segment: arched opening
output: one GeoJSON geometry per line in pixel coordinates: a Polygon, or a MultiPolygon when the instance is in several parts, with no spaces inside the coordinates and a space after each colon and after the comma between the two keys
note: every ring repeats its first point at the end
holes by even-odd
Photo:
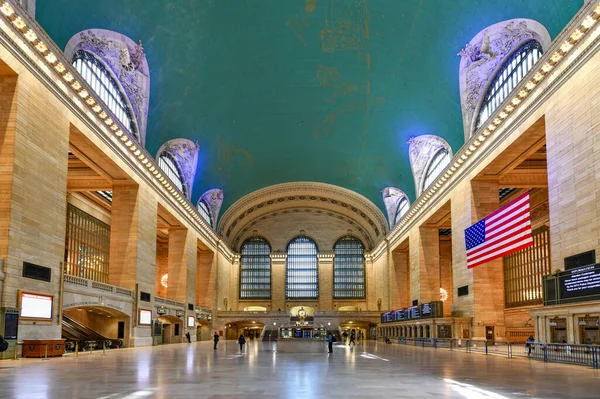
{"type": "Polygon", "coordinates": [[[319,293],[318,270],[317,247],[316,243],[311,239],[305,236],[301,236],[293,239],[287,246],[286,273],[286,299],[317,299],[319,293]]]}
{"type": "Polygon", "coordinates": [[[185,338],[184,333],[183,322],[179,317],[168,315],[161,315],[155,319],[154,324],[154,345],[163,344],[182,343],[185,338]]]}
{"type": "Polygon", "coordinates": [[[270,256],[271,252],[271,248],[269,244],[265,239],[258,237],[253,237],[248,239],[242,244],[240,262],[240,299],[267,299],[271,298],[271,261],[270,256]]]}
{"type": "Polygon", "coordinates": [[[76,341],[78,344],[79,350],[100,349],[105,346],[107,349],[112,348],[125,347],[129,346],[130,326],[130,316],[122,312],[112,308],[101,306],[83,306],[63,309],[62,328],[62,336],[67,342],[64,348],[68,351],[74,351],[76,341]]]}
{"type": "Polygon", "coordinates": [[[406,213],[409,209],[410,205],[407,197],[403,195],[403,198],[399,200],[395,213],[394,220],[394,225],[396,225],[406,213]]]}
{"type": "Polygon", "coordinates": [[[360,240],[351,236],[347,236],[338,240],[335,244],[333,250],[334,254],[333,277],[333,297],[336,299],[360,299],[365,298],[365,269],[364,246],[360,240]]]}
{"type": "Polygon", "coordinates": [[[199,213],[206,222],[212,227],[214,227],[214,226],[210,212],[207,203],[203,200],[202,199],[197,203],[197,208],[199,213]]]}
{"type": "Polygon", "coordinates": [[[228,323],[225,327],[225,335],[226,339],[231,340],[237,340],[242,334],[247,341],[260,341],[262,337],[262,333],[265,327],[264,323],[254,320],[241,320],[228,323]]]}
{"type": "Polygon", "coordinates": [[[451,155],[449,151],[445,148],[440,148],[435,154],[430,161],[424,176],[422,189],[421,192],[424,192],[430,185],[434,183],[437,178],[440,174],[446,167],[449,163],[451,159],[451,155]]]}
{"type": "Polygon", "coordinates": [[[72,62],[74,66],[95,93],[103,102],[107,106],[110,111],[121,123],[129,131],[137,138],[139,138],[136,124],[134,120],[134,115],[126,96],[118,81],[110,70],[103,61],[90,52],[83,50],[77,50],[73,56],[72,62]]]}
{"type": "Polygon", "coordinates": [[[187,197],[187,188],[183,174],[177,162],[169,153],[163,152],[158,158],[158,164],[161,169],[164,173],[175,186],[187,197]]]}

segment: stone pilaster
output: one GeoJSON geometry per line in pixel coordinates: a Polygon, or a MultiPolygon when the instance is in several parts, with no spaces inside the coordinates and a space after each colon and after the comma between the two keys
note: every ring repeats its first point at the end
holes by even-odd
{"type": "Polygon", "coordinates": [[[286,294],[286,264],[287,254],[279,252],[273,252],[271,255],[271,296],[272,310],[276,310],[278,309],[285,310],[286,294]]]}
{"type": "Polygon", "coordinates": [[[420,303],[424,303],[439,300],[440,276],[439,238],[439,231],[438,227],[427,227],[419,227],[419,232],[420,236],[419,245],[420,287],[420,294],[419,299],[420,303]]]}
{"type": "Polygon", "coordinates": [[[169,243],[168,266],[168,271],[169,275],[167,293],[168,298],[181,302],[186,302],[187,294],[187,238],[188,230],[184,228],[174,228],[169,230],[169,243]]]}
{"type": "Polygon", "coordinates": [[[318,268],[319,290],[319,310],[333,310],[333,263],[335,254],[332,252],[318,252],[318,268]]]}

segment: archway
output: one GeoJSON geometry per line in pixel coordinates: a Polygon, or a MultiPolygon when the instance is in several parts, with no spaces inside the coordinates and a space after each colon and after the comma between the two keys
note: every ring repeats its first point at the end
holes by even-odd
{"type": "Polygon", "coordinates": [[[110,348],[125,347],[129,346],[130,326],[130,317],[125,313],[109,307],[99,306],[82,306],[65,309],[63,310],[62,327],[62,337],[70,343],[65,347],[69,350],[75,350],[75,342],[79,342],[79,349],[85,349],[92,345],[97,348],[101,348],[105,345],[107,349],[110,348]]]}
{"type": "Polygon", "coordinates": [[[163,344],[180,343],[184,341],[183,321],[179,317],[168,315],[163,315],[156,318],[155,322],[161,327],[155,325],[154,344],[163,344]],[[159,330],[158,329],[160,328],[160,334],[158,334],[159,330]]]}
{"type": "Polygon", "coordinates": [[[258,321],[252,320],[241,320],[228,323],[226,326],[225,339],[236,340],[243,334],[247,341],[260,340],[265,326],[264,323],[258,321]]]}

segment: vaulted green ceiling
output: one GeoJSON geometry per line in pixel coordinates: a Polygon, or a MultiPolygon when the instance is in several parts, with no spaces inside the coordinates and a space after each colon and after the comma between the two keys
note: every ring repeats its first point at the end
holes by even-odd
{"type": "Polygon", "coordinates": [[[144,44],[150,68],[151,91],[146,147],[153,156],[166,140],[183,137],[200,143],[199,164],[192,195],[194,202],[207,188],[224,188],[224,210],[240,197],[265,186],[289,181],[320,181],[346,187],[365,195],[383,210],[380,190],[389,185],[401,188],[414,200],[414,184],[409,164],[407,139],[418,134],[436,134],[446,139],[455,151],[464,143],[458,81],[459,51],[480,29],[510,18],[532,18],[545,25],[553,39],[583,5],[583,0],[163,0],[37,0],[36,18],[61,49],[73,35],[84,29],[99,28],[116,31],[144,44]]]}

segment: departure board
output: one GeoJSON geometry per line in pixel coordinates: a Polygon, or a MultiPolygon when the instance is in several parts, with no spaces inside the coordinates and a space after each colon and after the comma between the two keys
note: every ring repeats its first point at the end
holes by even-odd
{"type": "Polygon", "coordinates": [[[410,320],[430,318],[443,317],[443,303],[440,301],[436,301],[406,308],[383,313],[381,316],[381,322],[386,323],[410,320]]]}

